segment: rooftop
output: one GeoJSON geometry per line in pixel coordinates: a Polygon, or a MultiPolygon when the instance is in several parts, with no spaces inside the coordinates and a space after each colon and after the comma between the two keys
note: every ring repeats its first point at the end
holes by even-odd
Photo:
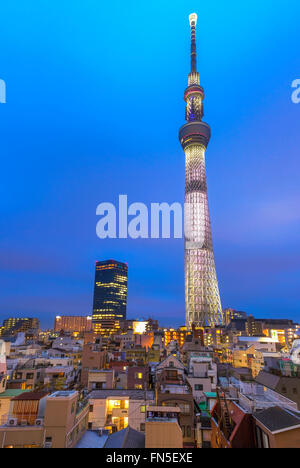
{"type": "Polygon", "coordinates": [[[74,390],[69,390],[71,391],[57,391],[48,396],[51,398],[68,398],[72,396],[78,392],[74,390]]]}
{"type": "Polygon", "coordinates": [[[105,399],[111,397],[122,397],[134,400],[154,400],[154,391],[136,390],[109,389],[111,390],[104,389],[106,390],[95,390],[89,393],[88,398],[91,399],[105,399]]]}
{"type": "Polygon", "coordinates": [[[75,447],[76,448],[103,448],[108,436],[105,434],[101,435],[98,431],[87,430],[82,437],[75,447]]]}
{"type": "Polygon", "coordinates": [[[13,401],[20,400],[40,400],[45,397],[50,393],[48,392],[43,391],[39,392],[34,392],[36,391],[30,392],[22,391],[22,392],[20,395],[16,396],[12,399],[13,401]]]}
{"type": "Polygon", "coordinates": [[[5,398],[13,398],[19,396],[21,394],[26,393],[24,392],[29,392],[29,390],[15,389],[6,389],[5,392],[1,393],[0,395],[0,399],[5,398]]]}
{"type": "Polygon", "coordinates": [[[284,409],[277,406],[274,406],[263,410],[255,412],[252,416],[270,431],[273,433],[285,431],[293,428],[300,427],[300,413],[293,411],[284,409]]]}
{"type": "Polygon", "coordinates": [[[120,431],[114,433],[109,436],[104,444],[104,448],[145,448],[145,435],[142,433],[133,429],[128,425],[126,428],[120,431]]]}

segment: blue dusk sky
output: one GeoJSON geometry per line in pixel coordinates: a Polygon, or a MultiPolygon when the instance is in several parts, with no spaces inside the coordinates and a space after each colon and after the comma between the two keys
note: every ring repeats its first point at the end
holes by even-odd
{"type": "Polygon", "coordinates": [[[218,279],[223,307],[233,307],[261,317],[286,317],[300,321],[300,105],[291,103],[292,81],[300,77],[300,1],[259,0],[171,1],[27,0],[2,3],[0,35],[0,77],[7,85],[7,104],[0,104],[1,137],[0,206],[0,321],[10,316],[38,316],[44,327],[52,326],[55,314],[91,315],[95,261],[110,258],[128,262],[129,271],[127,317],[132,318],[153,316],[162,324],[176,326],[184,323],[184,248],[182,239],[118,239],[100,240],[96,235],[96,206],[103,201],[117,203],[119,194],[128,194],[128,202],[184,202],[184,155],[178,140],[178,129],[184,122],[184,91],[189,70],[189,12],[198,13],[197,36],[198,68],[205,93],[205,121],[211,126],[212,136],[207,151],[208,192],[218,279]]]}

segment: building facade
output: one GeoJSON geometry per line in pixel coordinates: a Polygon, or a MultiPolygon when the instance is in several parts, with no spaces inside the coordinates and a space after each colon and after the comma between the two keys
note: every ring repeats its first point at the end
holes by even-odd
{"type": "Polygon", "coordinates": [[[128,268],[126,264],[113,260],[108,260],[106,261],[97,261],[96,263],[94,289],[93,311],[92,324],[93,328],[96,332],[101,330],[101,321],[111,321],[126,319],[127,293],[127,288],[128,268]]]}
{"type": "Polygon", "coordinates": [[[90,331],[92,328],[92,323],[91,316],[56,316],[54,324],[54,332],[60,332],[62,331],[70,333],[81,333],[90,331]]]}

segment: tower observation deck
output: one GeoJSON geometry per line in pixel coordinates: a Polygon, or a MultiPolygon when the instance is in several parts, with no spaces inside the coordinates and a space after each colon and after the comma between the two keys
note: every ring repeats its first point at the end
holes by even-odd
{"type": "Polygon", "coordinates": [[[188,76],[188,86],[185,91],[184,98],[186,105],[185,118],[187,122],[179,129],[179,139],[185,154],[185,293],[186,327],[191,328],[193,323],[196,326],[215,326],[223,323],[223,318],[214,258],[208,202],[205,163],[205,152],[210,139],[210,126],[202,121],[203,111],[204,90],[200,84],[199,74],[197,70],[196,39],[196,30],[197,16],[194,12],[189,17],[191,32],[191,70],[188,76]]]}

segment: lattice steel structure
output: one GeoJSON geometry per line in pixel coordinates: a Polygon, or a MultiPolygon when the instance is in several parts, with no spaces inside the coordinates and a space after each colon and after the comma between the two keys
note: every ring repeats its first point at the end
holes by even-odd
{"type": "Polygon", "coordinates": [[[205,165],[205,153],[210,137],[210,128],[206,123],[202,122],[204,91],[200,84],[199,76],[196,65],[196,29],[197,15],[194,13],[189,16],[191,31],[191,70],[188,76],[188,86],[185,91],[184,98],[186,105],[186,111],[185,118],[187,123],[180,128],[179,135],[180,142],[185,153],[186,166],[185,179],[185,293],[186,315],[186,327],[191,328],[193,323],[196,326],[215,326],[223,323],[223,317],[215,266],[207,193],[205,165]]]}

